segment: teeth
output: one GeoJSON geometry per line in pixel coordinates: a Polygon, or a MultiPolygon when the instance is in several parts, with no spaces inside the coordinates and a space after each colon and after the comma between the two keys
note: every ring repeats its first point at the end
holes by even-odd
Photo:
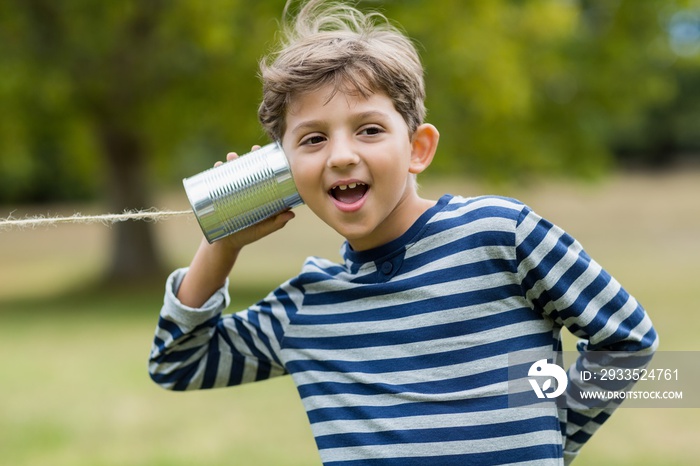
{"type": "Polygon", "coordinates": [[[357,187],[358,185],[363,186],[365,185],[365,183],[359,182],[354,182],[347,185],[339,185],[335,188],[337,188],[341,190],[347,190],[348,188],[353,189],[357,187]]]}

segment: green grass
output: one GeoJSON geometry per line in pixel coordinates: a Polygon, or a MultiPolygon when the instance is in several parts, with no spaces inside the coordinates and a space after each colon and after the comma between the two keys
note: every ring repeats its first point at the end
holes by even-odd
{"type": "MultiPolygon", "coordinates": [[[[0,233],[0,464],[17,466],[216,465],[316,465],[319,460],[300,401],[289,377],[234,388],[188,393],[170,393],[159,388],[148,379],[146,361],[162,297],[162,284],[132,291],[114,290],[68,292],[98,274],[107,259],[109,228],[83,225],[0,233]]],[[[552,183],[504,192],[524,200],[542,214],[567,229],[646,306],[660,332],[663,350],[698,350],[697,327],[700,298],[697,285],[700,272],[700,174],[615,177],[593,186],[552,183]]],[[[576,461],[576,465],[695,465],[700,454],[698,409],[622,409],[600,430],[576,461]]],[[[297,270],[304,256],[312,254],[337,257],[338,238],[303,209],[298,209],[298,218],[281,233],[247,249],[234,273],[234,309],[245,306],[297,270]]],[[[186,264],[197,244],[199,232],[195,222],[185,219],[157,224],[161,246],[172,267],[186,264]]],[[[444,180],[438,183],[425,182],[424,191],[433,198],[443,190],[472,195],[484,189],[464,180],[444,180]]],[[[165,207],[182,208],[182,198],[165,199],[165,207]]]]}
{"type": "Polygon", "coordinates": [[[317,456],[301,404],[289,379],[285,378],[228,390],[176,393],[164,391],[151,382],[147,375],[146,362],[161,296],[155,293],[135,296],[104,294],[52,300],[27,301],[5,306],[0,316],[0,353],[2,357],[0,412],[0,465],[189,465],[260,464],[300,465],[318,463],[317,456]]]}

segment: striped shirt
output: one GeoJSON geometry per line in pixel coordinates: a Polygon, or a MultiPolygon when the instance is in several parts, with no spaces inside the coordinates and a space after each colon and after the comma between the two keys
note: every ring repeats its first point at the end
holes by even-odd
{"type": "Polygon", "coordinates": [[[307,259],[299,275],[283,284],[258,303],[236,314],[221,315],[229,302],[226,285],[200,309],[186,308],[174,297],[187,269],[176,270],[169,279],[148,367],[153,381],[170,390],[193,390],[236,385],[291,373],[305,408],[323,463],[328,466],[362,465],[567,464],[612,411],[611,407],[593,409],[550,406],[538,410],[510,406],[508,394],[508,355],[527,350],[547,351],[554,359],[561,351],[560,332],[564,326],[583,340],[584,348],[652,353],[659,342],[644,309],[566,233],[515,200],[491,196],[466,199],[445,195],[397,240],[368,251],[354,251],[345,243],[342,265],[314,257],[307,259]]]}

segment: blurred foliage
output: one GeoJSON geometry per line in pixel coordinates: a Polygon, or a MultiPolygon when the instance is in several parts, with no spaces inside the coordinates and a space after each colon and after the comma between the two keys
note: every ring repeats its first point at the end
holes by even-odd
{"type": "Polygon", "coordinates": [[[250,2],[243,0],[172,1],[168,0],[122,0],[114,1],[72,0],[63,3],[50,0],[15,0],[0,2],[0,100],[4,104],[0,117],[0,201],[43,200],[104,193],[110,167],[105,160],[110,144],[124,147],[117,164],[145,163],[161,179],[173,179],[202,170],[222,158],[229,148],[249,147],[263,137],[256,120],[259,83],[256,76],[257,62],[274,36],[283,2],[250,2]],[[134,157],[135,151],[147,154],[142,158],[134,157]]]}
{"type": "Polygon", "coordinates": [[[613,146],[622,162],[629,165],[656,167],[663,168],[673,163],[677,157],[699,160],[700,156],[700,133],[697,126],[700,121],[700,89],[697,84],[700,80],[700,1],[682,2],[684,8],[666,10],[662,19],[668,28],[670,45],[674,55],[673,75],[676,92],[671,100],[654,105],[637,121],[637,125],[620,129],[613,141],[613,146]]]}
{"type": "MultiPolygon", "coordinates": [[[[441,150],[437,163],[444,168],[448,167],[498,180],[523,179],[537,173],[564,173],[591,177],[609,168],[613,160],[613,140],[623,130],[634,144],[648,126],[650,109],[666,106],[677,94],[675,57],[668,45],[665,16],[681,8],[683,3],[663,0],[533,0],[439,1],[440,8],[429,9],[425,3],[415,1],[410,4],[423,10],[419,15],[403,2],[394,2],[392,14],[424,47],[424,59],[427,71],[428,99],[431,120],[442,130],[441,150]]],[[[644,154],[647,148],[641,145],[634,148],[637,155],[644,154]]]]}
{"type": "MultiPolygon", "coordinates": [[[[106,185],[129,182],[127,176],[110,181],[110,173],[120,165],[144,165],[146,184],[169,183],[211,166],[229,150],[246,151],[252,144],[265,142],[255,116],[260,94],[256,63],[273,45],[284,0],[247,1],[243,0],[134,0],[96,1],[6,0],[0,7],[0,202],[34,201],[81,198],[102,194],[111,197],[106,185]]],[[[696,125],[700,93],[694,85],[700,69],[697,53],[678,54],[670,46],[669,26],[676,12],[700,8],[695,0],[441,0],[437,2],[388,0],[359,2],[362,8],[378,8],[398,23],[418,43],[427,71],[429,120],[441,130],[442,140],[434,171],[457,171],[499,180],[523,179],[535,173],[565,173],[590,177],[610,168],[615,150],[629,160],[645,160],[679,150],[699,147],[696,125]]]]}

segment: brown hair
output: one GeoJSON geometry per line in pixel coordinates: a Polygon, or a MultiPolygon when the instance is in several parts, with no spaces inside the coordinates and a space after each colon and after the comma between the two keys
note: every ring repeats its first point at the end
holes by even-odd
{"type": "Polygon", "coordinates": [[[281,49],[259,62],[264,95],[258,111],[259,120],[270,137],[280,141],[286,129],[285,119],[289,104],[294,96],[315,90],[329,84],[333,86],[333,94],[339,91],[350,94],[357,93],[368,98],[373,92],[384,92],[393,102],[396,109],[403,117],[411,135],[424,120],[426,111],[424,106],[425,94],[422,63],[412,42],[382,15],[376,12],[365,14],[350,6],[315,0],[303,4],[295,18],[289,15],[290,2],[284,7],[281,49]]]}

